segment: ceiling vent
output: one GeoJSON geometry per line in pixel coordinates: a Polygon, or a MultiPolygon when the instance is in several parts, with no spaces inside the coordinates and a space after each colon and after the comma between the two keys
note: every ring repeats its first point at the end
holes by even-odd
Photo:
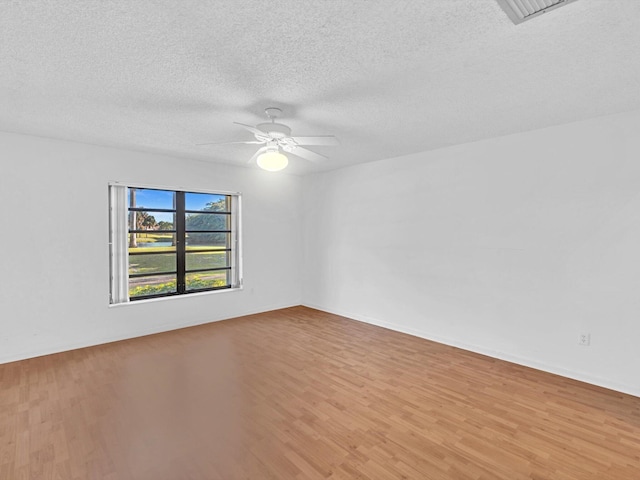
{"type": "Polygon", "coordinates": [[[529,20],[549,11],[572,2],[576,0],[496,0],[499,4],[513,22],[515,24],[519,24],[524,21],[529,20]]]}

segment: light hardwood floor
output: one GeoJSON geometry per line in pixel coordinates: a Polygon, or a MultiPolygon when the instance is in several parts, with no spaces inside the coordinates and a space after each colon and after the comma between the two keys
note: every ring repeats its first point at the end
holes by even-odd
{"type": "Polygon", "coordinates": [[[640,399],[306,308],[297,307],[84,349],[0,366],[0,479],[108,479],[112,480],[249,479],[467,479],[640,480],[640,399]]]}

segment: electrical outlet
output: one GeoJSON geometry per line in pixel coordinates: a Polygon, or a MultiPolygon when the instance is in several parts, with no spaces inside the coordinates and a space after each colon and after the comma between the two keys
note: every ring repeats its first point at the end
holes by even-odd
{"type": "Polygon", "coordinates": [[[580,333],[579,338],[578,344],[582,346],[590,346],[590,333],[580,333]]]}

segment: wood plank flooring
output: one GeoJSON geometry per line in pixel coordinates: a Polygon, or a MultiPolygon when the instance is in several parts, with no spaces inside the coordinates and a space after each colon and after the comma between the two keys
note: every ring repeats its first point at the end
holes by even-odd
{"type": "Polygon", "coordinates": [[[0,479],[149,480],[212,479],[362,479],[613,480],[640,479],[640,399],[306,308],[297,307],[100,346],[0,365],[0,479]]]}

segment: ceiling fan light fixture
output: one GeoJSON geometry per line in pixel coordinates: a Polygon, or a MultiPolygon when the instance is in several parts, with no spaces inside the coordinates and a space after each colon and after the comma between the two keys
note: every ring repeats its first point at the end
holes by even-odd
{"type": "Polygon", "coordinates": [[[270,150],[261,154],[257,158],[257,165],[261,168],[267,171],[274,172],[282,170],[287,167],[288,163],[288,158],[278,150],[270,150]]]}
{"type": "Polygon", "coordinates": [[[234,142],[212,143],[202,143],[197,145],[249,144],[265,145],[257,150],[246,163],[252,164],[256,160],[259,167],[265,170],[275,172],[286,168],[289,162],[287,157],[282,151],[312,162],[321,162],[329,158],[323,155],[303,147],[308,145],[327,146],[336,146],[340,144],[339,140],[333,135],[307,136],[291,136],[291,128],[286,125],[274,122],[276,118],[282,113],[281,109],[274,107],[270,107],[264,110],[270,122],[261,123],[255,126],[233,122],[253,134],[255,140],[234,142]]]}

